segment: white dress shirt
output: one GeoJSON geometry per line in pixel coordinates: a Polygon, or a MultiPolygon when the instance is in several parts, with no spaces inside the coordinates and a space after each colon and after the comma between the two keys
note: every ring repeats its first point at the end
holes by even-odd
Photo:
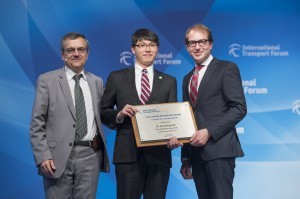
{"type": "MultiPolygon", "coordinates": [[[[83,74],[83,78],[80,78],[80,86],[83,92],[85,104],[87,119],[87,134],[82,140],[86,141],[89,140],[93,140],[93,139],[96,134],[97,128],[96,128],[94,111],[93,109],[91,92],[90,91],[86,76],[83,69],[83,71],[79,74],[83,74]]],[[[76,73],[70,69],[66,66],[65,67],[66,74],[70,89],[73,101],[74,109],[75,107],[75,98],[74,93],[75,81],[73,78],[76,73]]]]}

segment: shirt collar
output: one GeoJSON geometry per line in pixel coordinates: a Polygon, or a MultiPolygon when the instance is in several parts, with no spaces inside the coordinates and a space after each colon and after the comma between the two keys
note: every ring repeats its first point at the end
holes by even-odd
{"type": "MultiPolygon", "coordinates": [[[[210,56],[202,63],[200,64],[203,65],[205,67],[209,65],[213,58],[213,57],[210,53],[210,56]]],[[[197,66],[196,64],[195,67],[197,66]]]]}
{"type": "MultiPolygon", "coordinates": [[[[75,74],[76,76],[76,73],[66,66],[64,68],[66,72],[66,74],[68,81],[72,80],[74,76],[75,74]]],[[[86,79],[86,76],[84,72],[84,70],[83,70],[78,74],[82,74],[83,75],[83,79],[87,80],[86,79]]]]}
{"type": "MultiPolygon", "coordinates": [[[[136,62],[134,67],[135,69],[135,73],[136,75],[140,75],[142,72],[143,69],[145,69],[138,64],[136,62]]],[[[152,65],[146,68],[148,72],[148,75],[152,75],[153,74],[154,66],[152,65]]]]}

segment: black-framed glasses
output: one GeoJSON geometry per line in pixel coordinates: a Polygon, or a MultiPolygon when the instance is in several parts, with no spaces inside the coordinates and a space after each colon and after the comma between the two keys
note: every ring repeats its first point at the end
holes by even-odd
{"type": "Polygon", "coordinates": [[[81,47],[77,48],[68,48],[63,50],[68,54],[74,54],[77,49],[78,54],[79,53],[82,54],[87,52],[88,50],[88,49],[84,47],[81,47]]]}
{"type": "Polygon", "coordinates": [[[196,47],[197,43],[198,44],[202,47],[206,45],[208,41],[207,39],[204,39],[196,41],[192,40],[188,42],[188,47],[196,47]]]}
{"type": "Polygon", "coordinates": [[[141,49],[146,49],[148,47],[151,49],[155,49],[159,46],[155,43],[145,44],[146,43],[142,43],[140,44],[136,44],[135,46],[141,49]]]}

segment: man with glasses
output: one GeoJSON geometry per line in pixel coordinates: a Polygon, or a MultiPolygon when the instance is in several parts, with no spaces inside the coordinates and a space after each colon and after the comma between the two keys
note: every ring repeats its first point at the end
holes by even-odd
{"type": "Polygon", "coordinates": [[[117,199],[140,199],[142,195],[147,199],[165,199],[171,164],[171,148],[177,147],[181,145],[176,138],[171,138],[166,146],[154,146],[141,148],[137,148],[132,125],[131,119],[138,110],[134,105],[155,104],[173,102],[177,102],[177,84],[175,78],[159,71],[155,70],[153,64],[159,48],[159,38],[155,33],[147,29],[137,29],[132,36],[131,49],[136,58],[134,66],[113,72],[109,75],[102,100],[101,111],[101,118],[104,124],[113,129],[117,130],[116,140],[115,141],[113,162],[115,165],[115,170],[117,182],[117,199]]]}
{"type": "Polygon", "coordinates": [[[239,70],[236,64],[232,62],[217,59],[210,54],[213,46],[213,39],[210,31],[205,25],[197,24],[188,29],[185,36],[185,41],[187,50],[195,62],[192,70],[183,78],[183,101],[188,101],[191,103],[198,129],[191,138],[189,144],[185,144],[182,148],[181,158],[182,162],[181,173],[184,179],[194,179],[198,197],[202,199],[233,199],[233,188],[232,184],[234,178],[235,158],[244,156],[235,127],[245,116],[247,111],[245,99],[239,70]]]}
{"type": "Polygon", "coordinates": [[[96,198],[99,173],[101,171],[109,172],[109,167],[105,137],[101,126],[100,113],[100,105],[103,92],[103,79],[83,70],[88,57],[89,51],[89,43],[85,36],[79,33],[72,32],[65,35],[61,40],[61,47],[62,59],[65,64],[63,68],[40,75],[37,82],[35,100],[32,113],[32,118],[30,128],[30,136],[32,148],[39,174],[43,176],[45,194],[46,198],[83,198],[92,199],[96,198]]]}

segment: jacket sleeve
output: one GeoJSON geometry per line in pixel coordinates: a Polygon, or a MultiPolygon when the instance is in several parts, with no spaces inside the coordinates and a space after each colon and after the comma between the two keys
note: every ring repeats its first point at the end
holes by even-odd
{"type": "Polygon", "coordinates": [[[45,78],[42,77],[44,76],[40,76],[37,81],[36,92],[35,99],[32,112],[32,117],[30,125],[30,139],[32,148],[34,155],[35,161],[37,166],[42,162],[49,159],[53,159],[50,151],[48,145],[46,137],[46,124],[48,112],[48,96],[49,94],[45,78]]]}
{"type": "Polygon", "coordinates": [[[105,85],[104,93],[102,98],[101,109],[101,119],[104,125],[105,125],[109,128],[113,129],[117,129],[119,125],[118,124],[116,121],[116,117],[118,113],[119,112],[115,109],[116,101],[116,88],[114,85],[116,81],[113,79],[115,79],[113,74],[110,74],[107,80],[106,87],[105,85]]]}
{"type": "Polygon", "coordinates": [[[171,86],[170,91],[169,98],[168,102],[177,102],[177,82],[175,78],[171,79],[173,80],[171,86]]]}
{"type": "Polygon", "coordinates": [[[225,72],[223,76],[223,87],[222,91],[223,97],[226,103],[227,110],[222,113],[218,119],[214,121],[214,123],[208,125],[207,128],[211,134],[214,140],[217,140],[232,130],[235,126],[237,124],[244,118],[247,112],[245,96],[243,91],[240,73],[238,68],[236,64],[232,62],[229,62],[226,67],[225,72]]]}

